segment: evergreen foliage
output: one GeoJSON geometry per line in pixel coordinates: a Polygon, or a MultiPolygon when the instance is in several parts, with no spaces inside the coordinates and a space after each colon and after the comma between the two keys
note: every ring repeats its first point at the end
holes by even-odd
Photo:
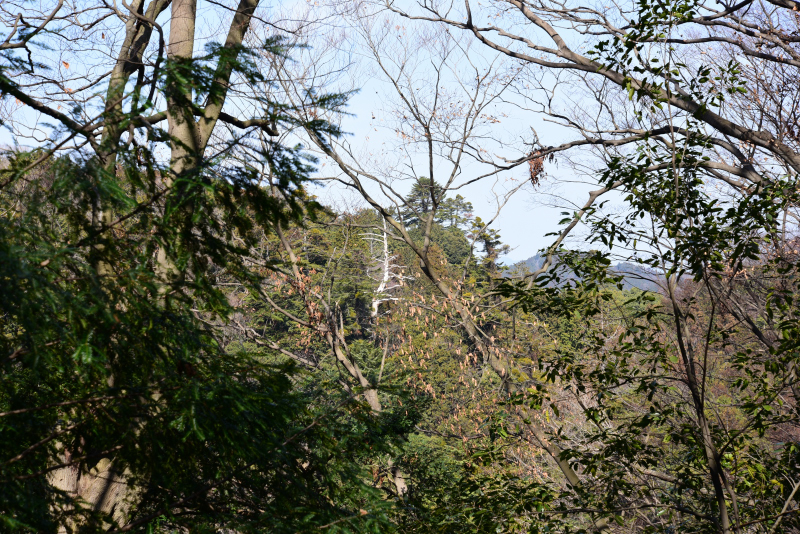
{"type": "MultiPolygon", "coordinates": [[[[623,150],[607,154],[598,178],[604,191],[622,190],[623,209],[604,211],[594,200],[562,221],[565,229],[530,269],[506,270],[499,261],[510,248],[465,198],[430,177],[418,178],[401,205],[347,211],[322,205],[308,192],[317,160],[280,134],[306,135],[326,156],[341,131],[321,117],[341,112],[347,96],[307,90],[299,100],[286,89],[285,70],[262,70],[260,60],[286,64],[295,48],[279,37],[253,47],[245,36],[259,2],[241,0],[224,43],[196,52],[194,33],[174,23],[167,43],[157,20],[171,3],[157,0],[132,10],[101,106],[63,112],[21,77],[35,75],[52,37],[72,38],[46,21],[40,29],[20,18],[0,48],[0,95],[56,120],[49,145],[5,152],[0,170],[0,529],[4,532],[83,533],[263,532],[713,534],[800,532],[800,319],[797,227],[786,221],[798,205],[796,132],[766,143],[760,130],[743,134],[720,117],[751,89],[738,61],[694,69],[675,60],[666,37],[679,24],[718,20],[700,17],[698,2],[634,3],[629,26],[593,44],[580,72],[601,75],[617,84],[632,125],[623,150]],[[733,166],[713,159],[719,149],[742,151],[708,129],[709,124],[770,153],[780,173],[757,173],[752,156],[733,166]],[[256,116],[244,119],[221,111],[235,87],[259,88],[238,96],[256,116]],[[654,133],[650,123],[670,106],[683,110],[679,123],[654,133]],[[586,226],[586,242],[571,250],[563,239],[580,222],[586,226]],[[643,290],[629,287],[631,272],[647,280],[643,290]],[[611,265],[620,250],[629,263],[611,265]],[[710,184],[728,183],[725,195],[710,184]]],[[[538,146],[524,159],[537,186],[549,147],[538,146]]],[[[197,19],[196,2],[173,0],[173,19],[197,19]]],[[[777,28],[770,35],[792,51],[793,36],[777,28]]],[[[557,15],[577,18],[594,9],[562,10],[557,15]]],[[[491,44],[470,16],[466,29],[491,44]]],[[[532,5],[523,1],[525,20],[536,23],[532,5]]],[[[574,60],[563,43],[559,68],[574,60]]],[[[788,51],[777,63],[797,67],[788,51]]],[[[791,11],[792,3],[776,2],[771,9],[791,11]]]]}

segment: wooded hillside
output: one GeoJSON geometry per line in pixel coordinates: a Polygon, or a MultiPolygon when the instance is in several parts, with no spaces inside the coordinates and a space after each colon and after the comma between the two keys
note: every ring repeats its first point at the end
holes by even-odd
{"type": "Polygon", "coordinates": [[[449,4],[424,0],[267,4],[257,1],[137,0],[117,2],[7,0],[0,3],[0,121],[10,142],[0,160],[0,531],[56,533],[461,533],[800,533],[800,272],[800,90],[800,5],[793,0],[621,3],[503,0],[449,4]],[[529,261],[511,265],[500,219],[534,230],[543,227],[546,210],[511,211],[518,196],[565,209],[547,247],[529,261]],[[353,114],[365,120],[354,133],[346,129],[353,114]]]}

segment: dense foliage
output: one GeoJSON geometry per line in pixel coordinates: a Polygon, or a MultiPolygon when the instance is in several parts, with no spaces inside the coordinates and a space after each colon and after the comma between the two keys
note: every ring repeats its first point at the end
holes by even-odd
{"type": "Polygon", "coordinates": [[[621,29],[603,7],[511,0],[495,15],[466,6],[463,20],[428,3],[416,14],[391,3],[326,12],[325,24],[352,16],[407,112],[397,113],[393,132],[408,146],[426,147],[427,174],[390,169],[365,170],[336,125],[347,95],[315,86],[329,78],[293,59],[310,49],[290,42],[291,31],[266,19],[256,0],[221,9],[229,28],[224,38],[197,51],[202,17],[194,0],[134,0],[128,10],[55,2],[51,10],[22,15],[25,2],[0,5],[6,32],[0,45],[0,103],[9,129],[28,134],[39,148],[12,147],[0,162],[0,529],[10,532],[86,533],[109,532],[722,533],[800,532],[800,343],[797,214],[800,162],[795,95],[778,82],[797,78],[799,17],[793,0],[727,5],[721,12],[698,2],[634,3],[620,9],[621,29]],[[600,188],[563,220],[551,246],[532,265],[502,265],[506,246],[490,212],[481,217],[456,180],[473,160],[482,180],[521,165],[531,187],[539,187],[555,154],[583,145],[599,151],[589,173],[600,188]],[[511,86],[522,96],[550,79],[534,67],[574,72],[596,113],[541,108],[582,135],[558,147],[533,139],[518,159],[488,156],[484,126],[500,123],[487,106],[511,86]],[[366,21],[391,14],[445,30],[421,34],[433,51],[431,95],[420,95],[409,56],[382,57],[389,18],[375,37],[366,21]],[[470,48],[449,33],[462,30],[483,47],[523,63],[500,76],[477,67],[460,86],[472,101],[441,85],[454,50],[469,60],[470,48]],[[82,80],[108,59],[108,71],[78,89],[68,89],[70,64],[55,52],[91,38],[102,54],[86,54],[82,80]],[[364,200],[355,207],[323,206],[310,191],[314,178],[344,184],[364,200]],[[558,33],[564,23],[585,40],[577,52],[558,33]],[[528,27],[553,39],[556,49],[535,44],[528,27]],[[324,178],[312,149],[339,173],[324,178]],[[604,209],[603,194],[621,192],[616,209],[604,209]],[[586,231],[580,243],[566,239],[579,224],[586,231]],[[685,47],[715,45],[696,57],[685,47]],[[34,111],[57,123],[40,125],[34,111]],[[708,36],[685,36],[701,26],[708,36]],[[389,60],[401,64],[394,79],[389,60]]]}

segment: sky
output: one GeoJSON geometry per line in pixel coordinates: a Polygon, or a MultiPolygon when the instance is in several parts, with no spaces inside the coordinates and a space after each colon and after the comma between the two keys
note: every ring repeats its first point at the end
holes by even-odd
{"type": "MultiPolygon", "coordinates": [[[[588,187],[582,184],[563,185],[570,179],[568,166],[546,163],[547,175],[537,189],[527,186],[513,195],[500,212],[492,227],[498,230],[504,242],[512,248],[504,259],[504,263],[511,264],[528,259],[550,245],[555,238],[547,235],[560,229],[558,222],[564,218],[563,212],[568,208],[552,206],[554,200],[550,193],[557,193],[570,202],[577,204],[585,202],[588,187]]],[[[347,110],[350,115],[343,118],[342,128],[348,135],[348,141],[354,146],[362,146],[368,150],[386,143],[390,146],[397,140],[390,128],[380,128],[381,117],[386,115],[386,102],[387,88],[378,79],[367,79],[359,91],[350,98],[347,110]]],[[[474,215],[485,220],[495,214],[497,206],[491,191],[493,187],[503,190],[505,183],[511,179],[528,181],[528,165],[522,165],[496,182],[485,180],[468,186],[458,192],[474,205],[474,215]]],[[[569,132],[541,121],[538,117],[536,126],[537,132],[548,144],[555,145],[569,139],[569,132]]],[[[354,195],[334,186],[314,191],[323,199],[335,205],[358,203],[354,195]]],[[[526,126],[510,118],[502,126],[507,134],[524,133],[526,126]]],[[[501,105],[498,111],[513,115],[515,108],[501,105]]],[[[418,156],[418,167],[425,168],[424,156],[418,156]]],[[[410,189],[410,182],[403,186],[410,189]]]]}
{"type": "MultiPolygon", "coordinates": [[[[418,167],[426,167],[418,154],[398,156],[397,136],[391,125],[396,103],[391,97],[393,91],[364,49],[355,32],[345,33],[335,53],[346,56],[353,68],[349,71],[349,88],[359,89],[351,97],[347,110],[351,114],[342,118],[342,130],[348,133],[349,144],[368,152],[381,153],[396,164],[413,163],[418,167]]],[[[564,209],[547,205],[551,199],[544,194],[558,181],[570,180],[568,166],[547,163],[547,175],[537,190],[528,185],[509,199],[492,225],[512,249],[503,261],[510,263],[525,260],[550,244],[554,238],[545,235],[556,230],[564,209]]],[[[544,144],[554,145],[569,138],[569,132],[542,121],[540,116],[522,111],[515,106],[512,98],[510,102],[496,104],[491,111],[502,121],[492,127],[492,136],[500,140],[486,144],[488,151],[503,152],[503,142],[518,143],[534,126],[544,144]]],[[[487,179],[457,191],[475,206],[474,215],[486,220],[494,216],[497,208],[493,191],[502,191],[528,179],[526,164],[497,179],[487,179]]],[[[491,63],[492,57],[482,55],[484,50],[479,47],[469,50],[468,58],[452,64],[450,77],[445,76],[440,83],[442,90],[456,93],[464,88],[458,85],[465,80],[464,72],[475,66],[481,68],[491,63]]],[[[426,53],[405,45],[403,40],[416,37],[413,28],[407,32],[398,25],[396,35],[390,25],[387,35],[393,40],[384,59],[396,65],[402,60],[412,64],[426,53]],[[408,55],[403,58],[390,56],[393,52],[408,55]]],[[[334,186],[314,192],[331,203],[353,203],[353,196],[334,186]]],[[[587,189],[579,185],[560,187],[560,193],[569,201],[582,205],[587,189]]],[[[219,33],[220,20],[204,17],[197,34],[201,40],[219,33]]],[[[83,65],[80,57],[60,57],[57,68],[67,65],[70,72],[90,69],[90,65],[83,65]]],[[[13,146],[15,140],[7,129],[0,127],[0,146],[13,146]]],[[[475,164],[466,164],[462,170],[466,178],[485,171],[475,164]]],[[[418,80],[430,82],[431,69],[424,64],[420,67],[418,80]]],[[[398,185],[398,191],[410,189],[411,181],[398,185]]],[[[209,2],[200,1],[201,10],[211,9],[209,2]]],[[[26,114],[32,123],[38,119],[32,114],[26,114]]],[[[426,89],[424,85],[416,88],[423,94],[426,89]]],[[[319,171],[328,172],[331,167],[323,168],[319,171]]],[[[30,146],[32,140],[26,139],[25,144],[30,146]]],[[[441,166],[445,175],[449,170],[441,166]]]]}

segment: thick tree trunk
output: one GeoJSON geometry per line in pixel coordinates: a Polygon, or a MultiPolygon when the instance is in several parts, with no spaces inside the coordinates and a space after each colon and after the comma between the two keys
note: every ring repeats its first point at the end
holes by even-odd
{"type": "MultiPolygon", "coordinates": [[[[78,464],[53,471],[48,478],[51,485],[58,490],[64,491],[77,502],[84,502],[89,504],[92,510],[108,515],[117,525],[125,524],[131,510],[133,502],[131,490],[126,481],[125,473],[120,474],[114,468],[113,460],[104,457],[91,470],[85,470],[78,464]]],[[[59,528],[59,534],[67,534],[71,529],[76,530],[80,526],[73,523],[59,528]]]]}
{"type": "MultiPolygon", "coordinates": [[[[167,89],[167,102],[168,130],[171,140],[171,153],[170,176],[166,177],[169,184],[174,177],[196,166],[200,148],[198,144],[197,129],[192,108],[193,95],[191,88],[183,87],[174,81],[167,89]]],[[[172,15],[167,56],[173,68],[188,67],[193,55],[197,6],[196,0],[174,0],[172,4],[172,15]]]]}

